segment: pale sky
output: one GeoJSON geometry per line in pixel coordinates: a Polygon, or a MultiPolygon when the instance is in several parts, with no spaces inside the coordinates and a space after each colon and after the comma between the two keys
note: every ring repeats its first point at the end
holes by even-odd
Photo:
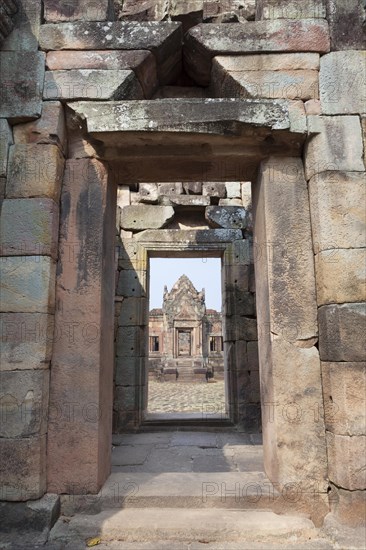
{"type": "Polygon", "coordinates": [[[169,291],[181,275],[185,274],[190,278],[197,291],[201,291],[205,287],[206,295],[206,307],[215,310],[221,311],[221,258],[150,258],[150,309],[162,307],[164,285],[167,285],[169,291]]]}

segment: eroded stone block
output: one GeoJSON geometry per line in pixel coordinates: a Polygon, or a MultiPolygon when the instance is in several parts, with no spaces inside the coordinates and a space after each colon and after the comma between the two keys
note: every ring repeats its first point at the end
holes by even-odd
{"type": "Polygon", "coordinates": [[[146,352],[146,348],[144,336],[145,332],[142,328],[134,326],[124,326],[118,328],[117,344],[116,351],[118,357],[132,357],[136,356],[141,357],[145,356],[146,352]]]}
{"type": "Polygon", "coordinates": [[[319,95],[318,88],[318,72],[309,70],[281,70],[267,71],[269,70],[249,71],[243,70],[227,71],[214,62],[212,76],[214,90],[217,97],[228,97],[241,99],[258,98],[300,100],[318,99],[319,95]]]}
{"type": "Polygon", "coordinates": [[[328,171],[350,171],[361,172],[365,170],[363,159],[363,147],[360,122],[358,116],[338,116],[326,117],[308,116],[308,127],[309,133],[313,135],[307,143],[305,154],[305,166],[306,176],[309,181],[315,174],[328,171]]]}
{"type": "Polygon", "coordinates": [[[323,114],[329,115],[344,114],[360,114],[366,112],[366,98],[364,93],[364,89],[366,84],[366,51],[342,51],[329,53],[321,58],[319,79],[321,105],[323,114]]]}
{"type": "Polygon", "coordinates": [[[366,305],[362,303],[340,304],[327,305],[320,307],[318,311],[319,331],[319,348],[321,360],[330,362],[337,361],[342,361],[349,362],[366,360],[365,340],[366,326],[366,305]]]}
{"type": "Polygon", "coordinates": [[[0,451],[0,500],[15,501],[25,501],[40,498],[45,493],[46,487],[46,435],[38,437],[32,437],[20,439],[15,439],[3,438],[1,442],[0,451]]]}
{"type": "Polygon", "coordinates": [[[211,227],[218,227],[232,229],[243,229],[247,227],[248,223],[248,213],[243,207],[235,206],[210,206],[205,209],[205,217],[211,227]]]}
{"type": "Polygon", "coordinates": [[[174,194],[172,195],[182,194],[183,192],[183,186],[181,182],[176,182],[174,183],[158,183],[158,191],[159,195],[169,195],[174,194]]]}
{"type": "Polygon", "coordinates": [[[331,50],[363,50],[366,39],[366,34],[364,22],[365,20],[365,8],[360,0],[326,0],[327,8],[327,18],[329,22],[329,26],[331,41],[331,50]]]}
{"type": "Polygon", "coordinates": [[[63,107],[61,103],[57,101],[44,102],[42,108],[42,117],[29,123],[15,125],[13,128],[15,143],[22,144],[38,143],[39,144],[54,144],[59,146],[63,152],[65,152],[66,142],[66,131],[64,113],[63,107]]]}
{"type": "Polygon", "coordinates": [[[65,71],[46,71],[43,95],[44,100],[81,100],[85,99],[96,100],[101,100],[143,99],[143,93],[139,82],[135,74],[132,70],[115,70],[74,69],[65,71]]]}
{"type": "Polygon", "coordinates": [[[54,319],[53,315],[37,313],[0,313],[0,320],[1,348],[1,356],[0,369],[5,371],[9,370],[32,369],[44,369],[49,367],[54,339],[58,337],[59,332],[66,327],[58,327],[54,333],[54,319]]]}
{"type": "Polygon", "coordinates": [[[42,110],[42,94],[45,69],[45,54],[41,52],[35,52],[27,51],[23,52],[9,51],[0,51],[0,91],[1,99],[0,118],[7,118],[12,122],[19,122],[28,120],[32,120],[41,116],[42,110]]]}
{"type": "Polygon", "coordinates": [[[70,3],[54,0],[44,0],[44,17],[46,22],[57,23],[64,21],[76,21],[80,20],[85,21],[110,21],[114,18],[113,1],[109,0],[100,0],[97,2],[90,2],[90,0],[74,0],[70,3]]]}
{"type": "Polygon", "coordinates": [[[360,527],[363,529],[365,524],[366,506],[366,491],[349,491],[335,486],[331,483],[331,490],[329,498],[331,509],[336,518],[341,524],[345,524],[351,527],[360,527]]]}
{"type": "Polygon", "coordinates": [[[174,218],[174,209],[170,206],[153,206],[143,205],[135,206],[127,206],[123,209],[121,219],[121,227],[126,230],[136,231],[140,231],[148,229],[157,229],[162,228],[174,218]]]}
{"type": "Polygon", "coordinates": [[[0,376],[1,380],[0,395],[0,408],[2,420],[0,430],[0,438],[14,438],[29,437],[33,435],[41,435],[45,434],[47,430],[49,382],[49,370],[37,370],[3,371],[0,376]]]}
{"type": "Polygon", "coordinates": [[[316,279],[317,289],[317,301],[318,305],[322,305],[331,303],[360,302],[366,300],[366,287],[365,283],[366,271],[366,249],[340,249],[328,250],[320,252],[315,256],[316,279]]]}
{"type": "MultiPolygon", "coordinates": [[[[354,172],[324,172],[313,177],[309,183],[309,192],[314,252],[317,253],[323,250],[358,248],[364,247],[366,243],[365,231],[366,223],[366,214],[364,206],[366,199],[366,174],[354,172]]],[[[336,261],[338,252],[334,251],[334,260],[336,261]]]]}
{"type": "Polygon", "coordinates": [[[301,3],[296,0],[257,0],[256,5],[256,20],[267,19],[305,19],[326,18],[326,13],[325,0],[302,0],[301,3]]]}
{"type": "Polygon", "coordinates": [[[54,259],[57,259],[58,247],[58,232],[59,210],[58,206],[52,199],[40,198],[32,198],[28,199],[5,199],[2,204],[2,208],[0,220],[0,256],[27,256],[31,255],[50,256],[54,259]]]}
{"type": "Polygon", "coordinates": [[[186,36],[184,52],[187,72],[199,85],[209,85],[210,79],[212,58],[218,55],[243,54],[261,51],[272,52],[313,52],[324,53],[328,52],[330,47],[328,27],[325,21],[310,19],[305,20],[275,20],[248,22],[243,25],[224,25],[204,24],[198,25],[189,30],[186,36]]]}
{"type": "Polygon", "coordinates": [[[353,436],[366,435],[366,410],[365,406],[366,384],[366,363],[358,362],[322,362],[322,377],[325,415],[325,428],[335,434],[353,436]]]}
{"type": "Polygon", "coordinates": [[[202,190],[202,194],[205,196],[224,198],[226,197],[226,187],[225,183],[221,182],[212,182],[208,183],[203,183],[202,190]]]}
{"type": "Polygon", "coordinates": [[[143,326],[147,324],[147,302],[146,298],[129,297],[125,297],[122,302],[118,319],[118,326],[143,326]]]}
{"type": "Polygon", "coordinates": [[[90,69],[118,70],[129,69],[133,69],[143,89],[146,99],[149,99],[158,86],[156,61],[154,56],[151,52],[142,50],[122,51],[118,50],[74,51],[49,51],[46,58],[47,67],[51,70],[90,69]]]}
{"type": "Polygon", "coordinates": [[[159,195],[157,183],[139,183],[139,190],[135,198],[135,202],[150,203],[157,203],[159,195]]]}
{"type": "Polygon", "coordinates": [[[146,357],[116,357],[115,376],[115,382],[117,386],[140,386],[145,384],[145,373],[146,369],[145,367],[146,357]]]}
{"type": "Polygon", "coordinates": [[[335,435],[331,432],[327,432],[327,443],[329,466],[329,479],[339,487],[350,490],[366,490],[366,470],[362,467],[366,454],[366,436],[354,436],[352,437],[340,435],[335,435]]]}
{"type": "Polygon", "coordinates": [[[17,7],[16,12],[13,18],[14,24],[14,28],[2,45],[3,50],[26,52],[27,55],[30,52],[36,52],[38,49],[38,41],[41,24],[42,14],[42,3],[37,0],[17,0],[17,7]]]}
{"type": "Polygon", "coordinates": [[[221,66],[222,72],[233,73],[245,71],[292,71],[301,70],[312,71],[310,70],[318,71],[320,64],[320,57],[318,53],[257,53],[242,55],[234,55],[216,56],[213,60],[213,69],[217,71],[221,66]]]}
{"type": "Polygon", "coordinates": [[[23,144],[16,144],[10,147],[9,164],[9,173],[6,190],[6,198],[47,197],[53,199],[57,204],[59,200],[64,166],[64,159],[57,145],[23,144]]]}
{"type": "Polygon", "coordinates": [[[55,278],[56,266],[54,261],[48,256],[16,256],[12,257],[3,257],[0,262],[0,269],[1,279],[3,287],[1,295],[1,301],[0,312],[29,312],[50,313],[54,311],[55,299],[55,278]]]}
{"type": "Polygon", "coordinates": [[[8,154],[10,145],[12,145],[13,141],[13,137],[11,128],[8,123],[5,119],[0,119],[0,177],[6,177],[7,173],[8,158],[8,154]]]}
{"type": "Polygon", "coordinates": [[[161,84],[167,84],[179,75],[181,64],[182,33],[180,24],[175,22],[123,22],[119,21],[106,23],[84,22],[42,25],[40,35],[40,47],[45,50],[140,50],[150,50],[156,58],[157,63],[159,80],[161,84]]]}

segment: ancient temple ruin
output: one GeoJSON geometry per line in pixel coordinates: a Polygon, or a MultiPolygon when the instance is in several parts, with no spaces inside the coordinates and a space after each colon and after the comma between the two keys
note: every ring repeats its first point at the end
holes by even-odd
{"type": "MultiPolygon", "coordinates": [[[[226,535],[233,541],[239,521],[260,509],[277,525],[286,517],[292,533],[317,536],[322,525],[359,528],[365,523],[366,492],[365,335],[365,152],[366,148],[365,61],[365,2],[361,0],[107,0],[3,0],[0,11],[0,188],[1,363],[0,386],[0,508],[6,529],[50,529],[60,514],[50,540],[62,540],[63,531],[108,537],[111,518],[121,518],[122,539],[138,541],[145,531],[136,527],[137,507],[150,517],[146,524],[154,536],[175,518],[188,517],[185,535],[194,541],[226,535]],[[185,423],[148,418],[149,353],[160,353],[160,335],[149,329],[149,259],[156,258],[220,258],[222,277],[222,331],[225,389],[225,418],[191,418],[185,423]],[[128,493],[124,468],[146,464],[161,447],[148,450],[134,440],[157,432],[170,435],[161,469],[188,455],[188,467],[172,482],[171,472],[151,469],[135,479],[138,492],[128,493]],[[244,452],[255,445],[263,463],[245,460],[222,443],[221,435],[243,441],[244,452]],[[241,488],[239,497],[221,498],[221,485],[241,488]],[[183,431],[189,429],[198,452],[192,460],[183,431]],[[156,501],[175,508],[174,518],[153,508],[156,501]],[[211,481],[211,500],[202,498],[202,486],[211,481]],[[177,490],[174,495],[157,493],[162,486],[177,490]],[[121,443],[127,435],[133,441],[128,450],[121,443]],[[218,521],[232,526],[211,531],[218,521]],[[197,533],[203,524],[209,530],[201,539],[197,533]],[[195,468],[204,452],[204,471],[195,468]],[[204,474],[189,485],[192,474],[204,474]],[[175,453],[177,438],[183,450],[175,453]]],[[[175,363],[197,353],[197,327],[190,317],[164,329],[175,363]]],[[[221,335],[216,328],[202,337],[202,352],[221,335]]],[[[204,307],[199,295],[194,299],[197,324],[204,307]]],[[[172,317],[168,295],[164,312],[168,325],[172,317]]],[[[251,536],[252,522],[239,536],[251,536]]]]}
{"type": "Polygon", "coordinates": [[[169,292],[165,285],[164,289],[163,304],[161,309],[154,309],[149,311],[149,373],[156,376],[160,373],[178,381],[205,380],[206,374],[218,378],[222,378],[224,371],[223,344],[221,312],[206,308],[205,301],[205,288],[198,292],[186,275],[182,275],[169,292]]]}

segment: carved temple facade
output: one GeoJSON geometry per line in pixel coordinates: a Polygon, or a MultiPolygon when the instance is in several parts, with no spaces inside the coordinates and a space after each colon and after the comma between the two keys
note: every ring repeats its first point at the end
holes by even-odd
{"type": "Polygon", "coordinates": [[[197,291],[187,275],[182,275],[169,292],[165,285],[162,308],[152,309],[149,314],[149,361],[151,370],[163,368],[168,371],[177,369],[181,374],[188,369],[193,374],[203,374],[205,370],[213,371],[216,377],[222,376],[224,366],[222,325],[221,312],[211,309],[206,309],[205,300],[205,289],[197,291]]]}

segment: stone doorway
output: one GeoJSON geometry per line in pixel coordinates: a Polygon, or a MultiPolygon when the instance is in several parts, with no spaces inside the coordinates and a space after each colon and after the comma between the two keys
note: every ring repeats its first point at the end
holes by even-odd
{"type": "Polygon", "coordinates": [[[177,357],[191,357],[192,353],[192,329],[177,329],[177,352],[178,350],[177,357]]]}
{"type": "MultiPolygon", "coordinates": [[[[218,184],[229,180],[228,174],[233,168],[253,182],[254,234],[252,253],[256,276],[259,351],[265,470],[271,482],[282,486],[294,482],[301,492],[326,495],[326,449],[323,417],[304,413],[317,410],[316,404],[322,403],[319,354],[316,347],[317,333],[317,318],[314,269],[308,195],[300,153],[305,139],[304,130],[292,128],[285,103],[273,102],[250,103],[250,109],[243,100],[214,100],[177,103],[170,119],[151,123],[161,110],[151,103],[139,102],[139,132],[133,132],[135,102],[125,102],[123,124],[118,113],[121,106],[106,103],[93,108],[93,103],[73,105],[77,113],[84,113],[84,124],[104,160],[69,160],[64,182],[64,215],[60,254],[60,269],[71,270],[67,257],[68,247],[83,238],[81,260],[91,263],[88,272],[93,274],[92,282],[76,278],[75,292],[64,293],[68,283],[60,277],[56,298],[63,297],[63,310],[55,314],[61,324],[64,315],[87,322],[82,312],[93,309],[96,326],[108,327],[113,309],[113,291],[114,255],[113,246],[115,231],[114,217],[117,175],[119,184],[127,184],[134,172],[135,182],[178,181],[183,174],[186,182],[205,181],[210,195],[218,184]],[[70,216],[74,218],[74,232],[66,231],[70,216]],[[300,412],[295,417],[297,430],[293,429],[293,408],[300,412]],[[101,308],[95,308],[96,296],[100,297],[101,308]],[[81,200],[81,196],[90,196],[94,195],[91,201],[81,200]],[[75,177],[76,168],[81,169],[80,178],[75,177]],[[89,209],[93,218],[91,234],[89,209]],[[81,217],[80,207],[87,210],[81,217]]],[[[51,425],[48,435],[49,480],[56,479],[60,492],[69,492],[72,482],[88,484],[89,492],[95,492],[108,474],[110,466],[110,427],[113,360],[112,329],[107,329],[94,344],[91,375],[85,388],[85,361],[91,349],[82,342],[78,345],[79,368],[75,362],[75,347],[73,353],[72,371],[54,369],[51,381],[51,404],[57,404],[64,394],[65,383],[70,399],[76,391],[82,412],[92,399],[100,412],[88,430],[79,431],[77,420],[72,428],[61,418],[51,425]],[[74,468],[84,444],[96,449],[88,464],[74,468]],[[70,441],[60,454],[59,441],[70,441]],[[72,434],[76,428],[78,446],[74,445],[72,434]]],[[[240,418],[250,418],[251,404],[239,399],[243,374],[237,368],[237,357],[249,356],[245,336],[253,323],[244,322],[236,306],[245,307],[235,299],[235,286],[245,279],[239,270],[250,265],[250,248],[243,238],[242,231],[230,228],[177,230],[164,228],[144,230],[123,242],[120,259],[131,297],[143,301],[149,255],[217,255],[223,258],[223,275],[227,280],[228,297],[225,301],[227,312],[225,323],[229,417],[235,425],[240,418]]],[[[128,324],[129,316],[125,311],[123,319],[127,321],[119,330],[129,337],[124,339],[119,355],[130,359],[131,371],[136,378],[132,395],[122,384],[119,393],[123,408],[117,412],[135,428],[141,424],[146,401],[144,375],[145,323],[128,324]]],[[[58,340],[54,347],[53,365],[68,365],[68,342],[58,340]]]]}

